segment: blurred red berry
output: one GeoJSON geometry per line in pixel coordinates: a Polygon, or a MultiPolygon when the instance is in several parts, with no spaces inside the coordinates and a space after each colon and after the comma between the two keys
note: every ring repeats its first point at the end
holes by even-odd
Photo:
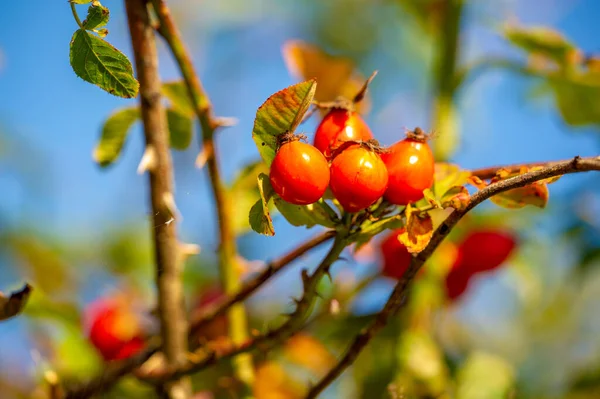
{"type": "Polygon", "coordinates": [[[447,297],[452,301],[454,301],[464,294],[468,286],[470,280],[473,275],[467,271],[459,269],[452,269],[446,277],[445,283],[446,293],[447,297]]]}
{"type": "Polygon", "coordinates": [[[453,268],[465,270],[475,273],[496,269],[506,261],[516,246],[516,238],[510,233],[505,231],[493,229],[479,230],[470,232],[459,245],[458,250],[458,254],[453,268]]]}
{"type": "Polygon", "coordinates": [[[396,279],[400,279],[409,267],[412,257],[405,246],[398,240],[398,236],[404,232],[404,229],[397,229],[388,234],[381,243],[381,252],[383,256],[383,266],[382,273],[384,276],[396,279]]]}
{"type": "Polygon", "coordinates": [[[144,335],[142,330],[139,316],[133,310],[129,308],[126,301],[115,299],[100,299],[88,307],[87,316],[90,322],[89,333],[89,339],[106,361],[125,359],[141,351],[144,346],[144,335]]]}

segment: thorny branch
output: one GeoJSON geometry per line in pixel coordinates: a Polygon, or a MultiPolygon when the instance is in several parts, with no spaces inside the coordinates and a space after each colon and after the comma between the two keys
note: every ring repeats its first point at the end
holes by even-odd
{"type": "Polygon", "coordinates": [[[226,312],[233,304],[243,301],[266,282],[270,278],[277,273],[287,265],[300,257],[313,248],[331,239],[335,236],[335,232],[330,230],[323,233],[309,240],[283,256],[267,264],[264,270],[251,280],[244,284],[235,294],[227,296],[218,303],[206,310],[195,319],[191,319],[190,336],[194,336],[198,331],[218,317],[226,312]]]}
{"type": "MultiPolygon", "coordinates": [[[[326,231],[295,248],[281,257],[269,262],[265,270],[242,286],[238,293],[227,297],[224,301],[201,316],[190,324],[191,335],[202,326],[224,313],[235,303],[244,300],[259,288],[267,281],[286,266],[313,248],[331,239],[336,235],[335,231],[326,231]]],[[[86,398],[95,393],[103,392],[109,389],[121,378],[131,373],[141,365],[160,349],[159,343],[155,337],[148,342],[147,349],[141,354],[114,364],[110,366],[99,376],[83,384],[69,386],[67,398],[71,399],[86,398]]],[[[244,352],[244,347],[240,345],[240,351],[244,352]]],[[[232,352],[227,358],[237,354],[232,352]]]]}
{"type": "MultiPolygon", "coordinates": [[[[181,272],[178,260],[178,243],[175,223],[171,223],[176,213],[173,197],[173,167],[170,153],[168,131],[165,109],[161,101],[161,84],[158,66],[158,54],[155,41],[155,36],[145,0],[125,0],[132,45],[140,88],[140,104],[147,152],[152,152],[154,159],[149,169],[150,197],[153,221],[152,229],[153,234],[156,269],[156,283],[158,290],[158,310],[162,347],[166,362],[169,366],[176,367],[184,361],[188,351],[187,340],[187,318],[185,313],[181,272]]],[[[161,397],[172,399],[186,399],[191,395],[191,386],[189,380],[184,379],[167,384],[159,389],[161,397]]]]}
{"type": "MultiPolygon", "coordinates": [[[[164,0],[151,0],[159,21],[158,32],[164,38],[178,65],[196,114],[200,124],[202,133],[202,150],[205,157],[212,190],[215,201],[219,232],[218,265],[226,294],[232,294],[240,289],[240,277],[236,262],[236,255],[237,251],[231,218],[230,205],[220,174],[214,140],[214,135],[217,128],[223,125],[213,114],[210,101],[194,69],[191,58],[178,29],[172,18],[170,11],[164,0]]],[[[234,343],[239,344],[248,338],[246,314],[243,303],[239,303],[229,309],[228,317],[229,321],[230,336],[234,343]]],[[[238,357],[235,366],[237,377],[247,386],[251,385],[253,380],[253,370],[252,359],[248,357],[238,357]]]]}
{"type": "Polygon", "coordinates": [[[406,303],[409,285],[416,274],[433,253],[438,246],[465,214],[487,199],[502,192],[512,189],[525,186],[531,183],[548,178],[573,173],[591,171],[600,171],[600,157],[581,158],[576,157],[570,160],[551,163],[544,168],[500,181],[492,184],[472,195],[469,205],[463,211],[455,210],[448,217],[437,229],[434,233],[431,240],[425,249],[413,258],[409,267],[395,287],[384,307],[378,314],[372,324],[359,333],[347,349],[345,354],[331,370],[317,384],[312,386],[305,399],[311,399],[315,398],[350,366],[375,335],[388,323],[389,319],[398,313],[402,306],[406,303]]]}
{"type": "Polygon", "coordinates": [[[333,245],[326,256],[311,275],[304,269],[302,273],[303,293],[302,298],[295,300],[296,308],[286,321],[280,326],[270,330],[263,334],[250,339],[239,345],[234,345],[224,350],[219,350],[205,346],[190,356],[186,365],[176,368],[170,367],[149,374],[144,378],[150,382],[159,383],[172,380],[201,370],[222,360],[257,349],[263,351],[267,350],[290,337],[302,328],[308,317],[318,295],[317,290],[318,285],[322,278],[328,274],[333,263],[337,260],[348,243],[342,233],[337,233],[333,245]]]}

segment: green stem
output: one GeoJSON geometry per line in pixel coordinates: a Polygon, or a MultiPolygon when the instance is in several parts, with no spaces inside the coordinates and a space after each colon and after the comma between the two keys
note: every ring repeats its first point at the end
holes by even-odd
{"type": "Polygon", "coordinates": [[[72,13],[78,25],[81,29],[84,29],[83,25],[79,17],[74,3],[70,2],[70,6],[72,11],[72,13]]]}
{"type": "Polygon", "coordinates": [[[439,39],[438,59],[436,63],[435,73],[435,97],[433,105],[433,110],[432,129],[440,134],[434,145],[434,155],[438,161],[445,161],[452,155],[458,144],[459,136],[454,98],[456,87],[456,76],[457,62],[459,50],[460,26],[464,0],[447,0],[444,4],[444,20],[439,39]]]}
{"type": "MultiPolygon", "coordinates": [[[[218,262],[224,290],[227,295],[234,295],[241,288],[241,277],[236,264],[236,256],[237,252],[231,217],[231,205],[225,191],[218,166],[215,145],[213,138],[215,131],[219,126],[218,121],[214,118],[210,101],[194,69],[191,58],[186,48],[180,33],[173,20],[169,10],[164,0],[151,0],[160,23],[158,30],[167,43],[179,68],[201,127],[203,151],[207,156],[206,164],[216,205],[217,218],[219,227],[219,241],[218,262]]],[[[228,316],[230,336],[234,344],[238,345],[248,340],[248,332],[247,319],[244,305],[240,303],[231,307],[228,316]]],[[[246,392],[248,396],[254,379],[254,370],[251,357],[248,353],[235,357],[234,364],[237,377],[245,384],[246,392]]]]}

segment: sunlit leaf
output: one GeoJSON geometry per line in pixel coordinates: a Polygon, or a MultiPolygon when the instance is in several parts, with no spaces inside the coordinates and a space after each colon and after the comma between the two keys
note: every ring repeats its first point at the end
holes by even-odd
{"type": "Polygon", "coordinates": [[[306,206],[291,204],[285,201],[278,196],[274,196],[274,203],[277,209],[281,214],[288,222],[294,226],[305,226],[308,228],[312,227],[316,224],[311,216],[309,211],[307,210],[306,206]]]}
{"type": "Polygon", "coordinates": [[[93,152],[93,159],[103,167],[107,166],[117,160],[121,152],[129,130],[134,123],[140,118],[139,107],[132,107],[118,110],[109,116],[104,123],[99,141],[93,152]]]}
{"type": "Polygon", "coordinates": [[[278,92],[269,97],[259,108],[256,114],[252,135],[261,157],[269,167],[275,155],[278,143],[277,137],[287,132],[293,132],[300,122],[308,109],[314,96],[317,85],[316,81],[313,79],[289,87],[278,92]]]}
{"type": "Polygon", "coordinates": [[[513,189],[491,197],[490,200],[494,203],[505,208],[516,209],[522,208],[529,204],[540,208],[545,208],[549,198],[549,191],[547,185],[540,182],[513,189]]]}
{"type": "Polygon", "coordinates": [[[434,193],[436,198],[441,199],[453,186],[461,186],[467,183],[468,179],[471,174],[469,171],[461,170],[460,167],[454,164],[446,163],[435,163],[434,185],[432,190],[434,193]]]}
{"type": "Polygon", "coordinates": [[[46,295],[39,290],[34,290],[31,295],[28,303],[23,314],[30,318],[34,319],[42,320],[43,322],[52,321],[62,325],[69,325],[79,328],[82,322],[79,310],[77,306],[74,302],[60,301],[46,295]]]}
{"type": "Polygon", "coordinates": [[[287,341],[284,348],[284,352],[287,358],[292,362],[302,366],[310,370],[314,373],[318,375],[322,374],[330,369],[335,363],[336,359],[330,351],[320,341],[309,335],[304,333],[298,333],[287,341]]]}
{"type": "Polygon", "coordinates": [[[0,292],[0,321],[13,317],[22,312],[32,291],[32,288],[29,284],[25,284],[25,286],[19,290],[13,292],[7,296],[0,292]]]}
{"type": "Polygon", "coordinates": [[[88,30],[92,30],[103,27],[108,23],[110,14],[109,9],[103,6],[99,3],[95,1],[88,9],[88,13],[86,19],[82,22],[83,28],[88,30]]]}
{"type": "Polygon", "coordinates": [[[255,380],[253,386],[253,394],[256,399],[302,399],[305,388],[297,381],[287,374],[283,367],[276,363],[269,361],[259,366],[256,371],[255,380]]]}
{"type": "Polygon", "coordinates": [[[180,150],[185,150],[191,142],[193,134],[193,120],[188,116],[173,109],[167,109],[167,119],[170,136],[170,146],[175,149],[180,150]]]}
{"type": "Polygon", "coordinates": [[[190,99],[184,81],[175,81],[162,84],[161,93],[168,99],[170,103],[173,108],[181,113],[190,117],[194,116],[194,107],[190,99]]]}
{"type": "Polygon", "coordinates": [[[361,228],[360,232],[353,237],[355,241],[355,252],[357,252],[365,245],[370,242],[371,239],[383,231],[389,229],[395,229],[403,227],[404,223],[401,217],[396,216],[392,216],[375,221],[372,222],[368,221],[363,224],[361,228]]]}
{"type": "Polygon", "coordinates": [[[406,246],[408,252],[413,253],[421,252],[428,244],[433,234],[433,225],[432,220],[429,214],[419,215],[419,212],[408,205],[405,212],[406,214],[406,231],[398,236],[399,241],[406,246]]]}
{"type": "Polygon", "coordinates": [[[456,399],[476,399],[483,398],[498,399],[510,397],[510,392],[512,387],[515,382],[515,375],[512,365],[505,360],[498,356],[482,352],[473,352],[467,359],[462,366],[458,373],[458,382],[456,394],[456,399]]]}
{"type": "Polygon", "coordinates": [[[559,76],[553,76],[548,79],[548,83],[554,92],[556,105],[566,123],[574,126],[595,125],[600,125],[600,72],[588,72],[583,74],[579,73],[572,74],[567,78],[559,76]]]}
{"type": "Polygon", "coordinates": [[[86,4],[92,2],[92,0],[69,0],[70,3],[79,4],[86,4]]]}
{"type": "Polygon", "coordinates": [[[508,40],[517,46],[530,53],[543,56],[552,60],[561,65],[566,64],[569,60],[570,54],[576,50],[575,46],[568,41],[562,34],[552,29],[545,27],[530,27],[526,28],[522,27],[510,26],[505,29],[505,34],[508,40]]]}
{"type": "Polygon", "coordinates": [[[317,224],[329,227],[334,227],[336,222],[332,217],[328,210],[329,206],[324,202],[320,201],[313,204],[305,205],[299,205],[291,204],[285,201],[278,196],[274,196],[274,203],[277,209],[288,222],[294,226],[305,226],[308,228],[312,227],[317,224]]]}
{"type": "MultiPolygon", "coordinates": [[[[291,75],[300,80],[316,78],[319,84],[315,93],[315,100],[322,102],[332,101],[341,96],[351,100],[358,93],[364,82],[364,77],[357,73],[354,62],[350,58],[329,55],[318,47],[300,40],[289,40],[284,45],[282,51],[286,65],[291,75]]],[[[370,100],[366,96],[358,105],[358,112],[367,113],[370,100]]]]}
{"type": "Polygon", "coordinates": [[[232,220],[234,224],[234,229],[237,234],[244,233],[250,229],[249,221],[247,216],[250,210],[260,196],[256,181],[257,176],[262,173],[268,174],[268,169],[262,160],[248,165],[241,170],[234,180],[229,189],[230,197],[235,199],[232,204],[232,211],[233,213],[232,220]]]}
{"type": "Polygon", "coordinates": [[[403,373],[409,374],[420,386],[419,392],[421,397],[438,397],[446,388],[448,371],[445,364],[443,354],[433,338],[426,332],[418,330],[412,331],[409,330],[402,335],[399,344],[397,352],[403,373]]]}
{"type": "Polygon", "coordinates": [[[440,200],[442,203],[442,207],[446,208],[450,207],[459,210],[464,210],[469,205],[470,201],[470,196],[468,190],[463,186],[454,186],[445,193],[440,200]]]}
{"type": "Polygon", "coordinates": [[[114,47],[102,39],[90,33],[83,29],[79,29],[74,33],[70,45],[70,62],[74,71],[79,77],[88,82],[96,85],[113,95],[126,98],[131,98],[136,96],[139,88],[139,84],[133,75],[132,65],[126,56],[114,47]]]}
{"type": "Polygon", "coordinates": [[[73,277],[71,270],[57,248],[56,248],[32,234],[23,233],[4,237],[2,244],[7,244],[10,249],[15,255],[15,259],[18,263],[18,268],[21,274],[24,275],[29,282],[38,289],[46,293],[51,294],[71,288],[73,281],[73,277]]]}
{"type": "Polygon", "coordinates": [[[268,203],[273,194],[273,190],[270,184],[269,177],[262,173],[258,177],[258,185],[260,198],[250,210],[249,217],[249,222],[252,229],[257,232],[264,235],[273,236],[275,233],[268,207],[268,203]]]}

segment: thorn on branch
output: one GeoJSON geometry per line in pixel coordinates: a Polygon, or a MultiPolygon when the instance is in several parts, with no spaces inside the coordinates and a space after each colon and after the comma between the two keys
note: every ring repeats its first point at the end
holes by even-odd
{"type": "Polygon", "coordinates": [[[215,119],[214,117],[214,122],[215,128],[225,128],[234,126],[238,124],[239,123],[239,119],[234,117],[216,117],[215,119]]]}
{"type": "Polygon", "coordinates": [[[214,150],[212,146],[205,145],[200,152],[197,157],[195,161],[195,164],[196,168],[201,169],[205,166],[208,160],[212,155],[214,150]]]}
{"type": "Polygon", "coordinates": [[[153,172],[156,168],[157,164],[156,157],[156,153],[154,147],[150,145],[148,145],[145,150],[143,154],[137,169],[137,173],[140,175],[144,174],[146,171],[153,172]]]}
{"type": "Polygon", "coordinates": [[[176,205],[173,193],[169,192],[167,192],[163,194],[163,202],[165,207],[169,213],[169,214],[172,219],[167,223],[169,223],[175,220],[180,220],[180,222],[183,218],[176,205]]]}

